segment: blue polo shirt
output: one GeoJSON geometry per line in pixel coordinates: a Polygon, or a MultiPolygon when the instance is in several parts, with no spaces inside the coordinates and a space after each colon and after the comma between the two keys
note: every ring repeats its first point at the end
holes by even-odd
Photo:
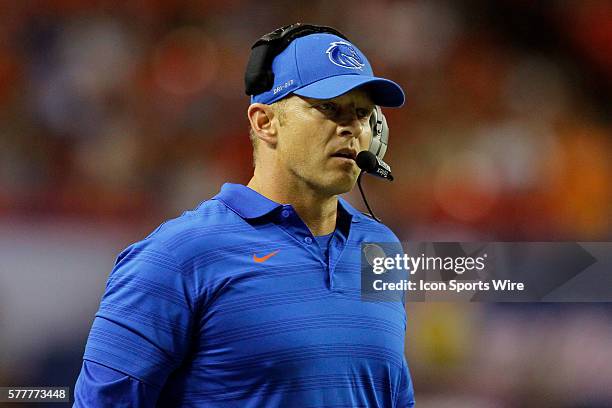
{"type": "Polygon", "coordinates": [[[94,406],[97,396],[116,406],[208,407],[413,407],[412,383],[404,355],[405,312],[402,302],[365,302],[360,297],[360,245],[363,241],[398,242],[396,236],[385,226],[369,219],[339,197],[336,229],[329,240],[326,256],[307,227],[290,205],[277,204],[243,185],[225,184],[218,195],[179,217],[164,223],[145,239],[130,246],[120,254],[110,276],[86,345],[83,368],[75,388],[75,406],[94,406]]]}

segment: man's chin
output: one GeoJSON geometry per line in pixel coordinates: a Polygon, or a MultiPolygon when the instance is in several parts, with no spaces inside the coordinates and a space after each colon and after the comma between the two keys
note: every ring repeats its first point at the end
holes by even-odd
{"type": "Polygon", "coordinates": [[[354,176],[348,173],[344,173],[344,174],[338,177],[333,180],[329,180],[326,184],[325,189],[328,191],[329,195],[337,195],[346,193],[351,191],[355,185],[358,175],[354,176]]]}

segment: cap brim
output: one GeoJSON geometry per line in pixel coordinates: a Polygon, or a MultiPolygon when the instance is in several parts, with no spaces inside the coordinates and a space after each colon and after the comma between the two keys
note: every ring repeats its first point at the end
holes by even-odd
{"type": "Polygon", "coordinates": [[[338,75],[322,79],[294,91],[293,93],[301,96],[318,99],[329,99],[337,97],[359,87],[363,87],[370,96],[374,104],[385,107],[398,107],[402,106],[405,100],[405,96],[401,87],[393,81],[382,78],[359,75],[338,75]]]}

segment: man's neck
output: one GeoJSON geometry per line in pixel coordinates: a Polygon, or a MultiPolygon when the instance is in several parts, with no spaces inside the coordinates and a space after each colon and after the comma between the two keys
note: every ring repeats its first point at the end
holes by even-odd
{"type": "Polygon", "coordinates": [[[318,194],[312,189],[300,182],[288,183],[279,183],[266,179],[266,183],[261,181],[262,177],[256,173],[246,186],[271,200],[283,204],[291,204],[300,217],[315,236],[329,234],[333,232],[336,226],[337,208],[338,201],[336,196],[327,196],[318,194]]]}

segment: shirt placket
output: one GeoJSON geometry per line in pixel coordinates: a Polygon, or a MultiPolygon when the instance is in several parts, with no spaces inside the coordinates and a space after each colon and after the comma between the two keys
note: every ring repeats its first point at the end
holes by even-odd
{"type": "Polygon", "coordinates": [[[283,229],[292,237],[321,264],[326,271],[329,269],[327,263],[323,260],[321,252],[312,233],[304,223],[292,207],[291,205],[283,205],[280,214],[280,227],[283,229]]]}

